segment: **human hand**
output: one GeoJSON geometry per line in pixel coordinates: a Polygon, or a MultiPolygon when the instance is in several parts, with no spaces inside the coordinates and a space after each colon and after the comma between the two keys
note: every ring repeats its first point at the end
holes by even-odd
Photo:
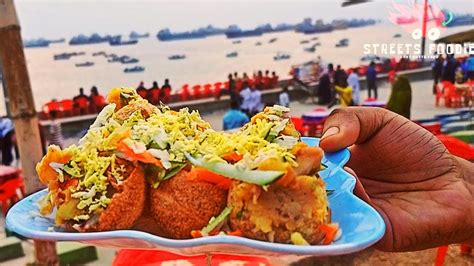
{"type": "Polygon", "coordinates": [[[363,107],[338,109],[329,116],[325,123],[324,133],[320,143],[321,148],[328,152],[350,147],[351,158],[347,165],[357,173],[359,181],[354,192],[378,210],[383,217],[387,226],[386,234],[377,245],[379,249],[389,251],[403,251],[418,250],[453,243],[467,242],[474,240],[474,170],[473,164],[450,154],[442,143],[429,132],[403,117],[384,109],[363,107]]]}

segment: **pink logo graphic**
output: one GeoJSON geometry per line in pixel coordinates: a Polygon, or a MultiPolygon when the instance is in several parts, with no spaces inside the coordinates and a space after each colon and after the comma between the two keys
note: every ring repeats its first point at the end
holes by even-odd
{"type": "MultiPolygon", "coordinates": [[[[406,5],[397,3],[393,0],[392,3],[389,20],[393,23],[398,25],[411,34],[414,39],[421,39],[422,35],[422,23],[424,11],[424,5],[422,0],[420,4],[415,1],[407,1],[406,5]]],[[[443,21],[445,20],[445,16],[439,7],[435,5],[429,4],[427,9],[426,26],[426,37],[431,40],[435,40],[439,38],[442,32],[443,32],[447,29],[443,25],[443,21]]]]}

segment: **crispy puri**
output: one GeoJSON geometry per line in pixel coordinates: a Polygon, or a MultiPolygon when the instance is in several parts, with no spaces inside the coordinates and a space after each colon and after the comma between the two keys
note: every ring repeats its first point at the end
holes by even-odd
{"type": "Polygon", "coordinates": [[[152,189],[150,193],[151,209],[152,215],[158,225],[165,234],[165,236],[178,239],[185,239],[191,237],[190,232],[193,230],[199,230],[208,224],[210,218],[218,215],[226,207],[227,191],[219,188],[212,184],[201,181],[192,181],[188,179],[187,174],[189,172],[183,170],[172,178],[160,184],[157,189],[152,189]]]}

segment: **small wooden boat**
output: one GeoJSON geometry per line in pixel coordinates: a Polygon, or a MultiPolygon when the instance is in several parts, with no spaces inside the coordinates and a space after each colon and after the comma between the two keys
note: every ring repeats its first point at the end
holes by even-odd
{"type": "Polygon", "coordinates": [[[96,64],[93,62],[87,61],[89,62],[80,63],[76,63],[75,66],[78,67],[88,67],[93,66],[96,64]]]}
{"type": "Polygon", "coordinates": [[[126,68],[124,69],[124,73],[135,73],[142,72],[146,69],[144,67],[140,66],[136,66],[131,68],[126,68]]]}

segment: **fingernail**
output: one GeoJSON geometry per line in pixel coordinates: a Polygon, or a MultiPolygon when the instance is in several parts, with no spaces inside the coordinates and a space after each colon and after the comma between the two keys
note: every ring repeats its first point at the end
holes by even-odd
{"type": "Polygon", "coordinates": [[[339,133],[339,128],[337,127],[331,127],[325,131],[321,138],[323,139],[339,133]]]}

